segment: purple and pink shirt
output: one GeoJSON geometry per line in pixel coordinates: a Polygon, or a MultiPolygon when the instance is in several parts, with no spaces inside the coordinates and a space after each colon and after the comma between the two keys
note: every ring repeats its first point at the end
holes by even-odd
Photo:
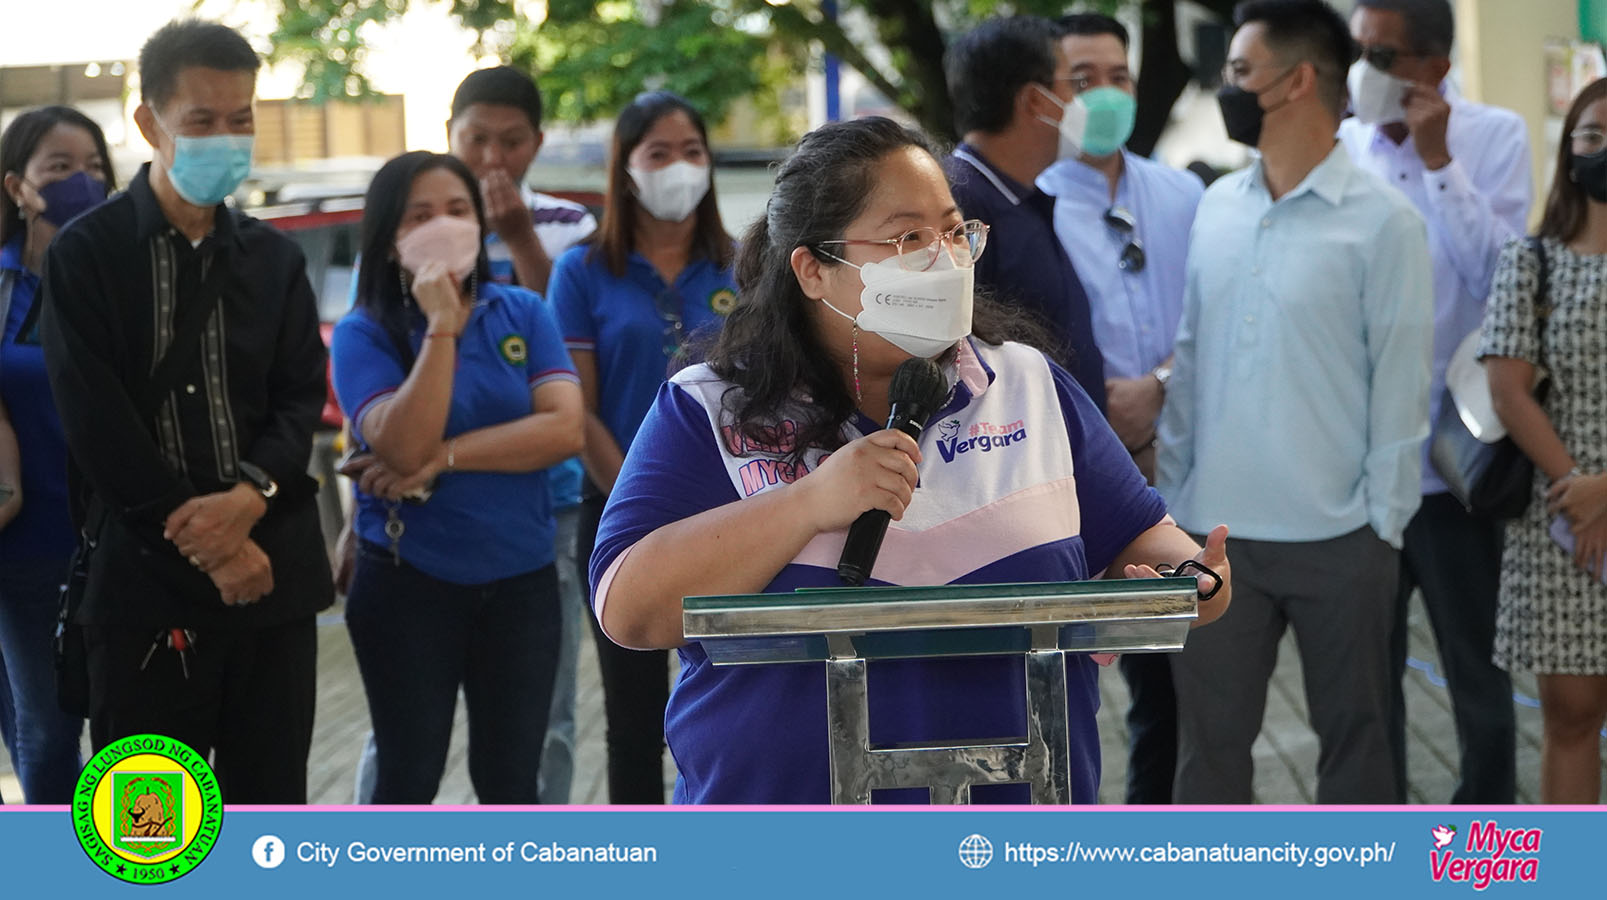
{"type": "MultiPolygon", "coordinates": [[[[1033,348],[967,340],[948,371],[953,393],[922,434],[920,483],[902,521],[891,523],[870,584],[923,585],[1069,581],[1098,577],[1128,544],[1167,515],[1162,499],[1149,487],[1095,405],[1072,377],[1033,348]]],[[[666,736],[680,771],[674,798],[681,803],[825,803],[829,800],[825,680],[817,663],[714,667],[696,642],[680,648],[681,670],[666,712],[666,736]]],[[[721,403],[732,386],[703,365],[684,370],[663,386],[634,441],[601,522],[590,571],[599,618],[619,563],[637,542],[663,525],[786,486],[820,465],[828,451],[810,447],[796,466],[788,462],[797,417],[779,414],[770,440],[753,442],[730,428],[721,403]]],[[[940,740],[954,741],[1026,733],[1023,669],[1019,657],[973,657],[952,659],[873,661],[869,666],[872,739],[877,744],[940,740]]],[[[1087,655],[1067,656],[1073,802],[1094,803],[1100,774],[1097,667],[1087,655]]],[[[835,570],[847,531],[820,534],[769,583],[766,593],[840,585],[835,570]]],[[[1025,785],[1006,785],[974,792],[975,803],[1025,800],[1025,785]]],[[[860,414],[843,428],[848,441],[882,429],[860,414]]],[[[877,802],[924,802],[924,791],[877,792],[877,802]]]]}

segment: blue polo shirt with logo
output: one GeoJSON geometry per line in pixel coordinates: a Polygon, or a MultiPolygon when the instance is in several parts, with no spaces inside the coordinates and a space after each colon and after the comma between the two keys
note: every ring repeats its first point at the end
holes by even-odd
{"type": "Polygon", "coordinates": [[[598,382],[598,415],[623,451],[628,450],[661,385],[669,374],[674,348],[667,335],[669,311],[678,311],[686,335],[718,328],[736,301],[736,286],[731,269],[702,258],[689,261],[670,287],[646,258],[631,252],[623,276],[614,276],[601,254],[588,245],[574,247],[557,260],[549,284],[548,296],[556,310],[567,348],[595,353],[598,382]]]}
{"type": "MultiPolygon", "coordinates": [[[[438,477],[432,497],[424,504],[401,503],[397,509],[404,526],[398,552],[409,564],[431,576],[457,584],[482,584],[539,569],[553,563],[555,523],[546,470],[524,473],[446,472],[438,477]]],[[[552,380],[576,381],[574,370],[550,313],[539,296],[522,288],[491,283],[479,287],[479,298],[459,341],[446,438],[522,418],[533,413],[533,390],[552,380]]],[[[337,324],[332,340],[334,383],[339,402],[360,437],[367,412],[398,391],[408,374],[394,344],[382,326],[363,309],[355,309],[337,324]]],[[[386,502],[358,492],[357,533],[364,539],[388,548],[386,502]]],[[[415,355],[421,348],[426,324],[420,315],[410,329],[409,339],[415,355]]]]}

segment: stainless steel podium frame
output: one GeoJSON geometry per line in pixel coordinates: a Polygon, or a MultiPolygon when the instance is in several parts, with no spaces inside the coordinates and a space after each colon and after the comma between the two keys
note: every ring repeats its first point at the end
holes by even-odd
{"type": "Polygon", "coordinates": [[[927,787],[933,803],[966,804],[977,784],[1028,783],[1033,804],[1071,803],[1066,653],[1178,651],[1199,611],[1194,577],[1156,579],[996,585],[801,590],[795,593],[685,598],[682,623],[687,640],[699,641],[713,665],[819,662],[826,668],[832,804],[869,804],[875,789],[927,787]],[[1027,734],[1002,741],[875,746],[871,742],[866,665],[873,659],[960,657],[968,655],[1020,655],[1026,683],[1027,734]]]}

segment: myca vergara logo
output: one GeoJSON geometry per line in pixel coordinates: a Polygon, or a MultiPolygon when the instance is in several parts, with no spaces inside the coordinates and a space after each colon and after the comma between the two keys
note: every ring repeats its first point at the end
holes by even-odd
{"type": "Polygon", "coordinates": [[[106,873],[137,885],[173,881],[197,867],[211,851],[219,836],[223,809],[217,779],[205,759],[183,743],[158,735],[135,735],[112,743],[96,754],[81,773],[73,796],[72,815],[75,833],[89,858],[106,873]]]}
{"type": "Polygon", "coordinates": [[[1465,843],[1456,841],[1457,831],[1454,826],[1440,825],[1430,830],[1433,847],[1430,852],[1431,877],[1434,882],[1463,882],[1480,891],[1497,882],[1535,882],[1538,878],[1538,854],[1541,848],[1542,830],[1520,828],[1502,829],[1496,821],[1479,822],[1475,820],[1468,827],[1465,843]]]}

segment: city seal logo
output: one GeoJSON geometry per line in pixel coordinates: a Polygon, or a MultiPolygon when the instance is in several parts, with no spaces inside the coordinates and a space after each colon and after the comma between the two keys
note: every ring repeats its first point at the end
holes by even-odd
{"type": "Polygon", "coordinates": [[[500,351],[505,360],[514,366],[524,365],[528,358],[528,349],[526,343],[522,337],[516,334],[505,337],[500,344],[500,351]]]}
{"type": "Polygon", "coordinates": [[[146,734],[128,737],[110,744],[95,755],[81,773],[73,795],[72,820],[77,838],[91,861],[112,877],[136,884],[164,883],[186,875],[204,860],[219,838],[223,809],[218,782],[205,758],[181,742],[163,736],[146,734]]]}
{"type": "Polygon", "coordinates": [[[721,288],[716,290],[710,295],[709,302],[710,309],[717,315],[726,316],[734,309],[737,299],[736,293],[728,288],[721,288]]]}

